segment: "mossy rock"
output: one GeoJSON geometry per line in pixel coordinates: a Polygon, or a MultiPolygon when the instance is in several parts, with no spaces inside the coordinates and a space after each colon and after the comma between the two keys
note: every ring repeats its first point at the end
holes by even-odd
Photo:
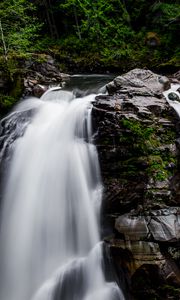
{"type": "Polygon", "coordinates": [[[13,96],[5,95],[0,94],[0,116],[2,117],[9,112],[12,108],[17,102],[17,98],[11,97],[13,96]]]}

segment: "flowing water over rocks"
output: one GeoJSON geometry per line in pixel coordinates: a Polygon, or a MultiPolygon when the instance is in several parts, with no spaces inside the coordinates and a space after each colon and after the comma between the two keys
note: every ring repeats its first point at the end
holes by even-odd
{"type": "Polygon", "coordinates": [[[9,169],[6,173],[7,182],[3,197],[1,220],[0,249],[0,298],[4,300],[100,300],[123,300],[124,296],[116,283],[106,282],[103,272],[103,264],[102,245],[99,234],[99,216],[102,194],[102,187],[96,148],[92,142],[91,113],[92,102],[96,99],[94,94],[79,98],[75,98],[71,92],[54,89],[44,94],[40,100],[34,99],[25,100],[17,106],[14,112],[3,121],[6,125],[2,125],[2,145],[1,157],[8,156],[9,169]]]}
{"type": "Polygon", "coordinates": [[[108,76],[97,76],[95,85],[104,87],[98,91],[89,81],[96,76],[71,76],[76,80],[74,85],[69,81],[65,87],[68,92],[59,87],[53,88],[39,99],[35,98],[24,101],[9,115],[1,121],[1,165],[0,172],[10,181],[6,187],[3,208],[3,221],[1,233],[1,268],[1,283],[1,299],[6,300],[103,300],[136,299],[179,300],[180,268],[179,249],[180,215],[179,206],[180,186],[179,163],[180,145],[179,98],[179,83],[173,79],[174,87],[167,78],[147,70],[136,69],[116,78],[106,86],[102,86],[108,80],[108,76]],[[98,151],[103,187],[101,183],[97,158],[96,147],[98,151]],[[26,242],[19,246],[24,237],[32,246],[31,251],[26,242]],[[105,242],[100,242],[98,227],[105,242]],[[27,297],[12,294],[26,292],[27,297]],[[115,282],[123,288],[124,297],[115,282]],[[101,198],[103,198],[100,219],[99,217],[101,198]],[[96,93],[102,93],[107,90],[107,94],[95,96],[96,93]],[[87,84],[84,89],[82,84],[85,79],[87,84]],[[91,108],[92,112],[92,128],[91,125],[91,108]],[[59,232],[55,229],[57,223],[59,232]],[[14,292],[10,287],[15,286],[14,292]],[[15,190],[10,189],[15,185],[15,190]],[[61,197],[56,197],[59,192],[61,197]],[[20,188],[23,181],[23,189],[20,188]]]}

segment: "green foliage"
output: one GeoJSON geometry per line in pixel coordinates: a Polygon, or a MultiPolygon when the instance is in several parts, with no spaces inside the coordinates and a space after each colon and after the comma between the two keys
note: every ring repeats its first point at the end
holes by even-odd
{"type": "Polygon", "coordinates": [[[0,94],[0,115],[1,117],[5,114],[9,112],[9,111],[14,105],[18,100],[15,97],[7,95],[0,94]]]}
{"type": "Polygon", "coordinates": [[[68,49],[67,53],[72,54],[72,58],[78,55],[86,57],[88,52],[93,53],[98,53],[99,59],[99,64],[107,67],[111,66],[115,68],[120,68],[124,71],[137,65],[142,66],[148,66],[155,67],[159,66],[166,67],[165,62],[177,67],[179,64],[177,57],[179,52],[177,43],[175,41],[178,34],[178,27],[177,22],[179,17],[180,5],[175,0],[175,3],[166,3],[159,1],[151,0],[149,4],[144,0],[129,1],[111,0],[106,1],[100,0],[93,1],[93,6],[91,0],[65,0],[60,4],[60,8],[68,19],[73,16],[69,30],[69,35],[66,36],[60,47],[61,52],[68,49]],[[152,48],[146,44],[146,38],[149,31],[157,33],[158,42],[156,47],[152,48]]]}
{"type": "Polygon", "coordinates": [[[154,132],[154,128],[150,127],[146,127],[141,124],[140,123],[140,122],[132,120],[124,119],[122,122],[125,127],[131,130],[132,133],[136,136],[144,140],[145,140],[149,139],[154,132]]]}
{"type": "MultiPolygon", "coordinates": [[[[107,34],[108,29],[112,27],[113,25],[113,21],[114,21],[113,17],[116,13],[117,9],[112,3],[109,3],[113,1],[107,1],[109,2],[105,3],[102,1],[94,1],[93,6],[91,1],[85,0],[80,1],[78,0],[70,0],[64,2],[66,3],[62,4],[61,5],[61,9],[62,8],[67,12],[65,13],[70,13],[74,12],[75,18],[78,18],[77,23],[75,29],[76,30],[78,29],[77,27],[79,24],[79,30],[82,35],[88,34],[88,36],[91,40],[93,38],[98,39],[102,36],[107,34]],[[105,17],[111,14],[111,18],[107,18],[105,17]],[[108,24],[104,24],[107,20],[108,24]]],[[[117,8],[120,9],[120,7],[117,8]]],[[[115,1],[118,2],[120,1],[115,1]]]]}
{"type": "Polygon", "coordinates": [[[30,1],[22,0],[12,0],[10,1],[2,0],[0,4],[0,15],[5,42],[8,52],[14,50],[17,52],[21,52],[28,51],[32,48],[33,50],[33,45],[36,40],[38,36],[38,32],[41,26],[37,19],[35,15],[35,7],[30,1]]]}
{"type": "Polygon", "coordinates": [[[161,41],[164,47],[166,47],[169,52],[171,45],[175,44],[178,37],[179,33],[178,25],[180,20],[180,4],[176,3],[163,3],[161,1],[157,2],[152,6],[150,16],[152,16],[152,22],[151,27],[155,29],[161,36],[161,41]]]}
{"type": "MultiPolygon", "coordinates": [[[[120,0],[94,0],[93,2],[90,0],[46,0],[42,1],[36,0],[2,0],[0,3],[0,18],[8,53],[14,51],[19,53],[32,52],[42,52],[49,53],[60,59],[62,64],[69,59],[70,65],[76,65],[82,68],[87,66],[89,69],[93,69],[94,64],[102,69],[125,71],[137,66],[141,67],[160,68],[168,69],[169,67],[173,66],[177,69],[180,64],[178,40],[180,12],[180,5],[178,0],[173,1],[141,0],[130,0],[126,1],[120,0]],[[147,43],[147,38],[150,31],[156,36],[158,41],[156,45],[152,46],[147,43]]],[[[3,43],[1,43],[0,54],[3,54],[3,43]]]]}
{"type": "Polygon", "coordinates": [[[0,104],[5,108],[9,108],[16,102],[15,98],[11,96],[1,95],[0,96],[0,104]]]}
{"type": "Polygon", "coordinates": [[[173,170],[168,168],[171,163],[176,164],[176,159],[170,151],[164,151],[159,147],[162,145],[168,144],[175,141],[175,135],[174,131],[169,129],[160,134],[154,127],[150,127],[142,125],[139,121],[126,119],[122,119],[122,125],[130,132],[124,132],[120,138],[120,142],[128,144],[132,148],[131,150],[133,154],[136,158],[136,163],[132,162],[132,158],[125,162],[126,165],[128,163],[127,167],[129,171],[136,170],[136,164],[143,160],[146,165],[146,174],[151,177],[156,181],[162,181],[173,175],[172,174],[173,170]]]}
{"type": "Polygon", "coordinates": [[[156,180],[162,181],[168,178],[168,172],[166,168],[166,163],[162,160],[161,156],[155,155],[153,155],[148,157],[149,166],[147,170],[147,174],[148,174],[154,178],[156,180]]]}
{"type": "Polygon", "coordinates": [[[121,40],[129,41],[132,36],[133,32],[129,26],[129,15],[122,1],[116,0],[107,1],[105,2],[101,0],[93,2],[89,0],[68,0],[63,2],[60,6],[68,17],[73,14],[76,21],[73,27],[74,31],[73,34],[75,33],[77,37],[81,40],[87,38],[88,42],[95,41],[96,45],[101,47],[108,44],[110,42],[111,46],[121,46],[121,40]]]}
{"type": "Polygon", "coordinates": [[[122,122],[123,126],[130,130],[134,144],[139,152],[143,154],[148,154],[152,147],[157,147],[159,146],[159,142],[154,133],[155,133],[155,129],[152,127],[143,126],[141,123],[135,120],[131,120],[123,119],[122,122]]]}
{"type": "Polygon", "coordinates": [[[177,3],[163,3],[160,1],[156,2],[155,2],[153,6],[151,8],[151,12],[154,14],[153,23],[159,24],[160,26],[165,25],[167,28],[169,24],[174,22],[175,21],[180,17],[179,4],[177,3]]]}
{"type": "Polygon", "coordinates": [[[161,286],[160,285],[159,290],[162,294],[163,295],[167,298],[166,299],[170,298],[173,299],[178,299],[180,294],[180,288],[172,286],[173,285],[165,285],[165,284],[161,286]]]}

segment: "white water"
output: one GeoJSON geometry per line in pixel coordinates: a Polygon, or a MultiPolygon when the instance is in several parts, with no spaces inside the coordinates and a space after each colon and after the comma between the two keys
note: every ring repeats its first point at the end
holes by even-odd
{"type": "Polygon", "coordinates": [[[170,89],[164,92],[163,93],[166,98],[167,101],[170,105],[171,106],[173,107],[176,112],[177,112],[178,116],[180,116],[180,92],[179,94],[178,90],[180,87],[180,85],[178,84],[172,84],[170,89]],[[168,96],[171,92],[172,93],[176,94],[179,99],[179,101],[174,101],[169,99],[168,96]]]}
{"type": "Polygon", "coordinates": [[[0,243],[0,266],[1,270],[0,279],[0,300],[110,300],[125,299],[115,283],[106,283],[102,268],[102,248],[98,231],[102,189],[100,178],[98,160],[96,149],[91,140],[91,103],[94,99],[94,94],[83,98],[73,99],[71,92],[55,91],[45,94],[35,105],[35,98],[19,105],[15,110],[20,111],[35,107],[36,113],[27,128],[24,135],[16,140],[15,148],[8,177],[3,203],[0,243]]]}

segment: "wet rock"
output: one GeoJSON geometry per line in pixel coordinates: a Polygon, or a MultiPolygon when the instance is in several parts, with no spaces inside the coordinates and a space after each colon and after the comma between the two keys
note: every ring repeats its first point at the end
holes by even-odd
{"type": "MultiPolygon", "coordinates": [[[[151,207],[158,204],[152,201],[152,196],[155,192],[154,188],[156,188],[156,202],[161,201],[162,205],[171,199],[171,190],[169,190],[169,180],[171,176],[176,170],[176,150],[172,150],[172,141],[175,131],[174,125],[167,119],[164,120],[148,110],[146,107],[142,107],[141,113],[136,109],[134,105],[130,106],[124,106],[120,99],[116,100],[108,96],[107,99],[99,100],[94,104],[93,115],[93,119],[94,127],[99,129],[94,139],[98,148],[100,162],[105,188],[105,195],[107,206],[109,211],[123,212],[131,206],[131,208],[143,203],[146,207],[148,202],[151,207]],[[161,185],[156,183],[166,181],[163,192],[161,185]],[[163,162],[164,157],[167,157],[166,163],[163,162]],[[116,103],[118,103],[118,109],[116,109],[116,103]],[[159,132],[160,128],[163,128],[162,132],[159,132]],[[173,168],[168,167],[173,164],[173,168]],[[146,111],[146,115],[142,114],[146,111]]],[[[165,102],[161,112],[166,113],[167,107],[165,102]]]]}
{"type": "Polygon", "coordinates": [[[40,98],[44,93],[47,89],[47,86],[39,85],[41,84],[35,84],[37,85],[33,86],[33,95],[36,97],[40,98]]]}
{"type": "MultiPolygon", "coordinates": [[[[107,231],[107,226],[111,227],[108,232],[113,232],[114,236],[106,240],[112,250],[112,255],[117,266],[120,260],[132,280],[133,274],[145,264],[155,265],[165,284],[177,284],[180,280],[176,262],[172,263],[172,258],[168,256],[168,247],[174,247],[178,249],[180,241],[180,223],[178,210],[180,195],[179,157],[180,149],[178,142],[180,138],[180,128],[177,116],[167,102],[163,95],[163,91],[168,89],[170,82],[166,77],[155,74],[148,70],[135,69],[123,75],[119,76],[107,85],[108,95],[98,96],[92,110],[93,124],[95,130],[94,141],[97,146],[98,150],[104,188],[103,209],[104,216],[102,222],[107,231]],[[124,263],[120,258],[124,254],[124,263]]],[[[153,285],[155,295],[160,293],[153,285]]]]}
{"type": "Polygon", "coordinates": [[[155,210],[148,212],[143,216],[134,216],[127,214],[120,216],[116,219],[115,226],[116,230],[122,234],[124,234],[126,240],[130,240],[143,241],[143,240],[161,242],[177,242],[180,238],[180,216],[178,208],[171,208],[167,209],[155,210]]]}
{"type": "MultiPolygon", "coordinates": [[[[93,103],[93,109],[92,113],[94,128],[98,129],[94,139],[98,148],[103,180],[105,185],[105,196],[104,205],[110,213],[116,212],[123,213],[136,207],[140,204],[146,209],[155,209],[177,204],[177,199],[171,187],[171,182],[177,171],[177,160],[176,125],[177,119],[162,94],[164,88],[163,83],[168,82],[165,78],[146,70],[136,69],[114,79],[113,84],[116,90],[112,95],[104,95],[96,97],[96,102],[93,103]]],[[[176,183],[176,191],[180,188],[180,184],[176,183]]]]}
{"type": "Polygon", "coordinates": [[[179,299],[179,295],[180,289],[171,286],[166,282],[161,273],[158,265],[146,264],[144,264],[133,274],[132,279],[132,289],[133,299],[156,299],[160,300],[162,299],[171,300],[177,300],[179,299]]]}
{"type": "Polygon", "coordinates": [[[119,217],[118,218],[115,223],[115,227],[117,231],[123,234],[124,234],[126,240],[130,240],[132,241],[137,240],[135,241],[147,239],[148,237],[149,231],[146,220],[144,216],[134,217],[130,216],[127,214],[119,217]]]}
{"type": "Polygon", "coordinates": [[[165,76],[161,77],[148,70],[136,69],[133,70],[121,76],[116,77],[113,81],[109,83],[106,87],[109,93],[113,93],[120,90],[120,91],[124,92],[128,91],[128,93],[138,94],[146,96],[152,96],[159,95],[165,90],[169,88],[170,84],[169,80],[165,76]]]}
{"type": "Polygon", "coordinates": [[[38,76],[39,76],[40,73],[42,77],[43,75],[43,79],[41,76],[41,80],[43,80],[45,84],[45,82],[51,82],[51,79],[54,78],[57,82],[60,81],[64,80],[70,77],[69,76],[68,74],[61,73],[56,65],[55,61],[52,58],[52,61],[48,60],[44,62],[38,63],[39,62],[34,62],[31,66],[30,70],[29,70],[30,72],[34,71],[34,74],[38,76]]]}
{"type": "Polygon", "coordinates": [[[180,99],[176,93],[172,92],[168,94],[168,96],[169,100],[176,101],[180,101],[180,99]]]}
{"type": "Polygon", "coordinates": [[[110,111],[115,111],[120,110],[121,106],[121,101],[118,101],[120,100],[114,98],[114,99],[111,98],[107,96],[97,96],[96,98],[96,102],[94,102],[94,107],[96,107],[96,106],[101,109],[104,109],[110,111]]]}
{"type": "Polygon", "coordinates": [[[166,76],[160,76],[158,79],[161,84],[163,85],[163,89],[166,90],[170,89],[171,86],[170,81],[166,76]]]}
{"type": "Polygon", "coordinates": [[[61,73],[54,59],[50,56],[45,56],[47,57],[43,57],[43,61],[39,62],[38,63],[37,57],[33,62],[32,58],[29,62],[27,61],[26,60],[26,65],[27,69],[25,73],[24,82],[24,86],[25,90],[24,92],[24,96],[34,95],[38,97],[42,95],[46,89],[52,85],[60,85],[69,80],[70,76],[67,74],[61,73]]]}
{"type": "Polygon", "coordinates": [[[170,77],[170,81],[173,83],[178,84],[180,83],[180,71],[177,72],[170,77]]]}

